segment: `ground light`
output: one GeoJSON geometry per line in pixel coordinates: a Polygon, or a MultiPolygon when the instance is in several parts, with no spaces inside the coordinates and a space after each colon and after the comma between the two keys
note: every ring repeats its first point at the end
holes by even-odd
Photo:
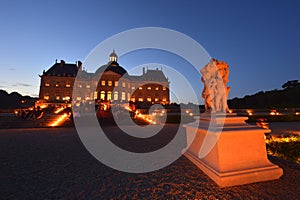
{"type": "Polygon", "coordinates": [[[64,110],[66,108],[61,107],[57,109],[53,112],[56,114],[57,114],[64,110]]]}
{"type": "Polygon", "coordinates": [[[69,117],[69,115],[65,113],[65,114],[59,116],[52,122],[50,124],[51,127],[55,127],[60,125],[66,121],[69,117]]]}
{"type": "MultiPolygon", "coordinates": [[[[142,114],[137,111],[134,113],[136,114],[135,117],[139,119],[147,122],[151,124],[156,124],[156,121],[152,120],[151,117],[152,116],[142,114]]],[[[128,106],[123,107],[130,112],[132,112],[131,108],[128,106]]]]}

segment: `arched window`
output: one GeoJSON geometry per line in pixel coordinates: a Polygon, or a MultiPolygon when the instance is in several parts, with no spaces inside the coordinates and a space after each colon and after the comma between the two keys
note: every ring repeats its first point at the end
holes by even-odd
{"type": "Polygon", "coordinates": [[[127,93],[123,92],[121,94],[121,100],[125,101],[126,99],[126,94],[127,93]]]}
{"type": "Polygon", "coordinates": [[[100,99],[103,100],[105,100],[105,91],[101,91],[100,95],[100,99]]]}
{"type": "Polygon", "coordinates": [[[114,100],[118,100],[118,91],[115,91],[114,94],[114,100]]]}
{"type": "Polygon", "coordinates": [[[113,92],[109,91],[107,93],[107,100],[111,100],[112,98],[112,93],[113,92]]]}
{"type": "Polygon", "coordinates": [[[98,97],[98,92],[96,91],[94,91],[94,99],[97,99],[98,97]]]}

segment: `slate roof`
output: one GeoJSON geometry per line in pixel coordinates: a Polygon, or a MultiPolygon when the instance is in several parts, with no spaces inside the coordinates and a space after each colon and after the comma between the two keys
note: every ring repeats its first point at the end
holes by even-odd
{"type": "MultiPolygon", "coordinates": [[[[133,75],[128,75],[127,71],[121,66],[117,63],[119,62],[112,61],[107,64],[100,67],[96,70],[95,74],[93,73],[89,73],[85,71],[80,71],[80,78],[85,79],[89,79],[99,75],[99,74],[104,72],[111,71],[121,75],[122,76],[133,81],[153,81],[168,82],[168,78],[164,75],[163,71],[158,69],[155,70],[147,69],[146,72],[139,76],[133,75]]],[[[43,75],[50,76],[59,76],[72,77],[76,77],[78,70],[78,68],[76,64],[65,63],[64,61],[59,62],[61,63],[56,63],[46,71],[43,71],[43,75]]]]}
{"type": "Polygon", "coordinates": [[[129,76],[129,79],[133,81],[155,81],[164,82],[168,82],[168,77],[167,79],[162,70],[155,69],[157,70],[151,70],[147,69],[147,72],[146,70],[145,74],[138,76],[129,76]]]}
{"type": "Polygon", "coordinates": [[[164,74],[162,70],[157,70],[159,69],[153,70],[149,70],[149,68],[143,76],[142,74],[143,79],[149,81],[168,81],[168,80],[164,74]]]}
{"type": "Polygon", "coordinates": [[[96,70],[95,74],[97,74],[105,72],[110,71],[120,74],[122,76],[128,72],[116,62],[112,61],[114,62],[109,62],[109,63],[100,67],[96,70]]]}
{"type": "Polygon", "coordinates": [[[42,75],[51,76],[65,76],[74,77],[78,74],[77,73],[78,68],[76,64],[72,64],[66,63],[63,61],[59,63],[56,63],[46,71],[45,72],[44,70],[42,75]]]}

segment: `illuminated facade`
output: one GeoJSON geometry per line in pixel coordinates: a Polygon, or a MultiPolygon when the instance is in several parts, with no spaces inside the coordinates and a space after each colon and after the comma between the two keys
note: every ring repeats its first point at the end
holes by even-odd
{"type": "Polygon", "coordinates": [[[57,62],[40,76],[41,80],[39,98],[49,102],[68,101],[72,100],[72,94],[75,78],[79,70],[84,77],[80,81],[76,81],[75,87],[83,88],[87,91],[84,95],[77,94],[77,101],[92,100],[103,101],[126,102],[128,101],[167,104],[170,102],[169,95],[169,82],[161,69],[143,69],[142,75],[136,76],[129,75],[125,69],[119,65],[117,54],[113,51],[110,55],[108,63],[98,68],[95,73],[90,73],[86,71],[82,70],[82,63],[79,61],[75,64],[64,63],[63,59],[60,63],[57,62]],[[96,86],[96,90],[92,91],[92,86],[96,86]]]}

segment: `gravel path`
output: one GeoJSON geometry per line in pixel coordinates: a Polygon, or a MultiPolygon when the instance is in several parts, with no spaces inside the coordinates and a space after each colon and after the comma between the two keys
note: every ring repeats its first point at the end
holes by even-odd
{"type": "MultiPolygon", "coordinates": [[[[95,198],[100,199],[299,199],[300,195],[300,166],[296,164],[273,157],[269,159],[284,169],[284,175],[278,180],[226,188],[220,188],[187,159],[183,156],[169,166],[157,171],[141,174],[133,174],[117,171],[102,164],[92,157],[83,146],[74,128],[42,128],[38,129],[0,129],[0,199],[60,199],[65,198],[72,199],[76,198],[85,199],[95,198]]],[[[174,126],[169,125],[164,130],[166,140],[170,139],[174,126]]],[[[156,139],[162,140],[164,136],[156,139]]]]}

